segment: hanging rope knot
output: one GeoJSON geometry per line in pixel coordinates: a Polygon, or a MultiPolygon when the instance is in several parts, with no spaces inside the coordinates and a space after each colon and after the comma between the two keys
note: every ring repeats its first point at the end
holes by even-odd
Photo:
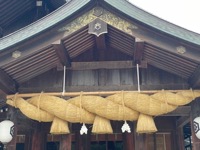
{"type": "Polygon", "coordinates": [[[82,124],[82,96],[83,92],[81,90],[80,95],[79,105],[80,111],[80,121],[82,124]]]}
{"type": "Polygon", "coordinates": [[[163,96],[162,98],[165,103],[166,111],[167,113],[169,111],[168,104],[168,97],[165,91],[164,92],[164,88],[163,90],[162,88],[163,96]]]}
{"type": "Polygon", "coordinates": [[[41,118],[40,107],[40,103],[41,97],[43,93],[43,91],[42,91],[39,96],[38,100],[37,101],[37,106],[39,117],[39,122],[41,122],[41,118]]]}
{"type": "Polygon", "coordinates": [[[192,91],[192,97],[194,101],[196,97],[195,98],[195,94],[192,88],[190,88],[191,93],[192,91]]]}
{"type": "Polygon", "coordinates": [[[18,93],[17,92],[14,96],[13,103],[14,101],[14,107],[17,108],[16,103],[16,101],[18,93]]]}
{"type": "Polygon", "coordinates": [[[125,121],[124,117],[125,111],[124,98],[124,91],[122,89],[121,96],[121,101],[122,99],[121,103],[122,101],[123,111],[123,120],[125,121]]]}

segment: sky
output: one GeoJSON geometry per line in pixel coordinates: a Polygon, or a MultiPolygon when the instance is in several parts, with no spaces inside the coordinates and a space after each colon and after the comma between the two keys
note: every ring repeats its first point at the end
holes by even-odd
{"type": "Polygon", "coordinates": [[[200,34],[200,0],[129,0],[131,3],[148,12],[152,14],[170,22],[177,25],[192,31],[200,34]]]}

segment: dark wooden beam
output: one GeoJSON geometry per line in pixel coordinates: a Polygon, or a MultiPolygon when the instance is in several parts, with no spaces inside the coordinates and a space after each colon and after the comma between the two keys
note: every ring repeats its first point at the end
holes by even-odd
{"type": "Polygon", "coordinates": [[[6,93],[15,93],[16,91],[16,83],[15,82],[7,73],[0,69],[0,90],[4,91],[6,93]]]}
{"type": "Polygon", "coordinates": [[[194,73],[193,76],[189,78],[189,83],[192,88],[196,88],[200,87],[200,64],[194,73]]]}
{"type": "MultiPolygon", "coordinates": [[[[135,90],[136,92],[138,89],[137,84],[132,84],[134,85],[122,85],[118,86],[114,85],[94,86],[74,86],[68,86],[66,90],[66,92],[91,91],[119,91],[124,90],[131,91],[135,90]]],[[[19,90],[20,93],[37,93],[42,91],[49,92],[61,92],[62,86],[60,85],[59,87],[59,85],[55,87],[47,85],[42,87],[41,86],[35,87],[20,87],[19,90]]],[[[176,90],[183,88],[183,84],[175,84],[177,85],[172,84],[162,85],[153,84],[151,85],[141,85],[141,89],[144,90],[158,90],[162,88],[165,89],[178,89],[176,90]]]]}
{"type": "Polygon", "coordinates": [[[176,126],[177,128],[181,128],[185,125],[190,122],[190,116],[183,116],[179,118],[176,122],[176,126]]]}
{"type": "Polygon", "coordinates": [[[43,49],[47,47],[53,43],[61,39],[65,36],[65,33],[63,32],[58,32],[56,29],[54,30],[49,31],[37,36],[37,38],[35,38],[31,39],[26,42],[23,43],[19,45],[15,45],[15,48],[14,46],[6,50],[1,52],[0,55],[1,59],[0,60],[0,67],[1,67],[7,64],[14,62],[20,61],[27,57],[31,56],[29,55],[35,55],[33,54],[37,53],[43,49]],[[11,57],[12,52],[16,51],[16,46],[17,48],[17,50],[21,52],[21,56],[16,60],[15,58],[11,57]]]}
{"type": "Polygon", "coordinates": [[[96,46],[95,44],[94,59],[96,61],[101,61],[105,60],[106,56],[106,47],[107,49],[106,45],[105,34],[100,35],[99,37],[95,36],[96,46]]]}
{"type": "Polygon", "coordinates": [[[103,34],[98,37],[95,36],[96,44],[96,48],[99,50],[106,50],[106,40],[105,35],[107,34],[103,34]]]}
{"type": "Polygon", "coordinates": [[[191,107],[192,106],[179,106],[178,108],[171,112],[163,115],[164,116],[189,116],[190,115],[191,107]]]}
{"type": "Polygon", "coordinates": [[[4,107],[6,104],[6,93],[0,89],[0,108],[4,107]]]}
{"type": "Polygon", "coordinates": [[[70,57],[68,53],[66,48],[64,46],[61,40],[58,40],[58,41],[52,44],[58,57],[59,57],[60,61],[63,66],[70,67],[71,66],[71,62],[70,57]]]}
{"type": "Polygon", "coordinates": [[[32,150],[45,150],[46,148],[47,135],[44,130],[44,125],[46,124],[42,123],[38,123],[38,126],[36,126],[32,136],[32,150]]]}
{"type": "MultiPolygon", "coordinates": [[[[132,61],[99,61],[95,62],[73,62],[71,63],[71,67],[67,69],[76,70],[84,70],[101,69],[123,69],[134,68],[136,67],[133,63],[132,61]]],[[[142,61],[140,65],[141,68],[147,68],[147,63],[146,61],[142,61]]]]}
{"type": "Polygon", "coordinates": [[[140,64],[142,62],[144,50],[144,41],[140,40],[141,39],[136,38],[136,41],[134,47],[134,57],[133,55],[134,59],[134,63],[136,64],[140,64]]]}

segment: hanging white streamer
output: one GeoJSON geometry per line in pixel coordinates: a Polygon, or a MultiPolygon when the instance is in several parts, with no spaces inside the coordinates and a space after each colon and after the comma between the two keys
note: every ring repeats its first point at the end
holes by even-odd
{"type": "Polygon", "coordinates": [[[66,66],[64,66],[63,77],[63,87],[62,96],[64,96],[65,92],[65,86],[66,74],[66,66]]]}
{"type": "Polygon", "coordinates": [[[87,134],[88,130],[84,122],[81,128],[80,133],[81,135],[86,134],[87,134]]]}
{"type": "Polygon", "coordinates": [[[137,63],[137,76],[138,88],[138,92],[140,92],[140,78],[139,69],[139,65],[137,63]]]}
{"type": "Polygon", "coordinates": [[[124,134],[125,130],[126,132],[131,133],[131,131],[130,127],[126,121],[124,121],[124,123],[121,129],[124,134]]]}

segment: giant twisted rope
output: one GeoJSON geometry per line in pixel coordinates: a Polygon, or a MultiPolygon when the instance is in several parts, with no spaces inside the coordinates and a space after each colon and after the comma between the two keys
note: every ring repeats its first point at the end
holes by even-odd
{"type": "Polygon", "coordinates": [[[127,120],[131,121],[138,120],[137,128],[137,132],[142,133],[153,132],[157,131],[152,116],[156,116],[164,114],[175,110],[178,106],[187,104],[196,98],[200,96],[200,92],[190,90],[180,91],[181,92],[174,93],[163,91],[150,95],[138,93],[124,92],[117,94],[111,95],[105,98],[98,96],[88,96],[80,94],[80,96],[72,98],[68,100],[63,99],[58,97],[42,94],[25,100],[23,98],[17,97],[11,100],[7,100],[7,103],[15,107],[20,109],[23,114],[30,118],[38,121],[47,122],[53,122],[51,129],[51,133],[60,134],[69,132],[68,125],[67,127],[66,122],[77,123],[82,123],[93,124],[93,128],[92,132],[97,133],[111,133],[112,131],[109,120],[121,120],[125,121],[127,120]],[[108,129],[105,129],[107,125],[108,129]]]}

